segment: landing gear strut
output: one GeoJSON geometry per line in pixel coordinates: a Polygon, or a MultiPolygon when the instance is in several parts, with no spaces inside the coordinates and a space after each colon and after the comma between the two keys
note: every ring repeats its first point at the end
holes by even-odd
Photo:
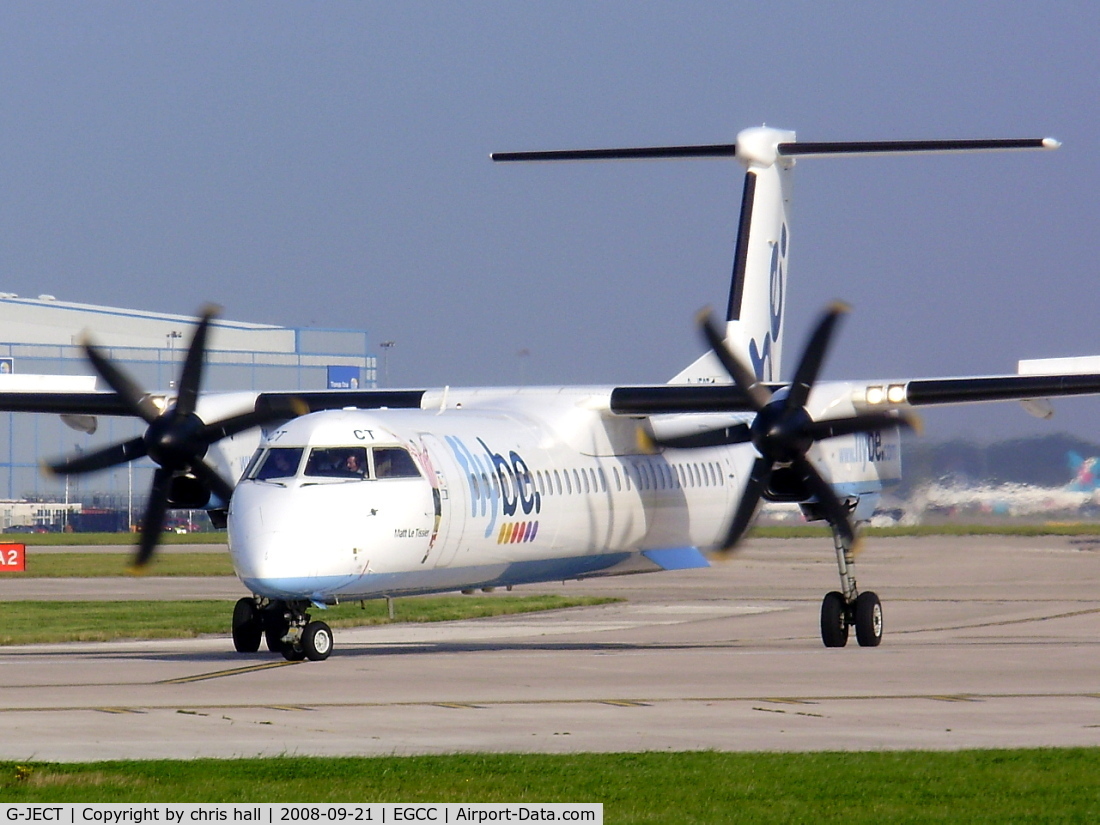
{"type": "Polygon", "coordinates": [[[257,652],[262,638],[270,651],[280,653],[289,661],[300,661],[307,658],[313,661],[321,661],[328,658],[333,648],[333,635],[330,627],[324,621],[311,621],[306,601],[292,603],[277,601],[263,604],[257,599],[245,597],[237,602],[234,609],[232,631],[235,649],[242,653],[257,652]]]}
{"type": "Polygon", "coordinates": [[[859,593],[854,572],[854,555],[850,541],[843,532],[833,527],[833,535],[842,592],[835,591],[828,593],[822,602],[821,615],[821,635],[825,647],[844,647],[847,643],[850,627],[854,625],[859,646],[874,647],[880,644],[883,632],[883,616],[881,604],[877,595],[871,591],[859,593]]]}

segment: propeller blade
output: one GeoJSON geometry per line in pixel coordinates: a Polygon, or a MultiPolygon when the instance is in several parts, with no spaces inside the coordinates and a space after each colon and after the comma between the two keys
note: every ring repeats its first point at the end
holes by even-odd
{"type": "Polygon", "coordinates": [[[143,520],[139,548],[134,560],[133,569],[139,570],[148,564],[159,542],[163,530],[165,513],[167,508],[169,488],[172,476],[171,471],[158,467],[154,474],[153,482],[143,520]]]}
{"type": "Polygon", "coordinates": [[[178,414],[186,416],[194,412],[196,406],[205,357],[207,334],[210,322],[218,313],[218,309],[212,305],[208,305],[203,311],[190,343],[179,381],[177,397],[175,407],[178,414]]]}
{"type": "Polygon", "coordinates": [[[50,472],[59,475],[67,475],[82,474],[115,466],[144,456],[148,453],[144,438],[139,437],[129,441],[110,446],[93,452],[51,462],[46,465],[50,472]]]}
{"type": "Polygon", "coordinates": [[[106,358],[90,338],[86,337],[82,343],[86,355],[96,371],[127,405],[133,413],[150,424],[158,418],[162,411],[154,404],[149,396],[138,384],[106,358]]]}
{"type": "Polygon", "coordinates": [[[847,418],[818,421],[807,424],[806,431],[815,441],[862,432],[872,432],[899,427],[917,430],[920,422],[915,416],[903,415],[893,412],[862,414],[847,418]]]}
{"type": "Polygon", "coordinates": [[[216,470],[203,460],[199,460],[191,465],[191,472],[205,484],[210,490],[224,501],[228,502],[232,495],[234,486],[223,478],[216,470]]]}
{"type": "Polygon", "coordinates": [[[849,311],[849,306],[839,301],[831,304],[821,318],[804,350],[789,391],[786,404],[787,410],[805,406],[811,389],[817,378],[837,322],[841,316],[849,311]]]}
{"type": "Polygon", "coordinates": [[[726,554],[735,547],[750,524],[755,514],[764,489],[769,481],[772,471],[772,463],[767,459],[759,456],[755,461],[738,507],[730,524],[725,537],[718,550],[726,554]]]}
{"type": "Polygon", "coordinates": [[[217,421],[203,427],[197,436],[206,443],[211,444],[224,438],[231,437],[252,428],[286,420],[288,416],[301,415],[308,412],[308,406],[301,402],[290,409],[268,409],[252,411],[217,421]]]}
{"type": "Polygon", "coordinates": [[[792,462],[811,491],[818,499],[824,507],[829,522],[833,527],[845,540],[848,547],[855,551],[856,539],[854,530],[848,516],[848,511],[840,501],[830,483],[824,479],[812,463],[803,456],[792,462]]]}
{"type": "Polygon", "coordinates": [[[749,424],[741,423],[727,427],[712,429],[686,435],[664,438],[652,438],[651,443],[659,447],[678,449],[687,449],[730,445],[749,442],[751,437],[749,424]]]}
{"type": "Polygon", "coordinates": [[[707,342],[724,368],[729,373],[735,384],[748,396],[758,413],[771,399],[771,391],[759,382],[754,372],[744,365],[725,345],[724,335],[713,319],[711,312],[707,309],[699,313],[698,320],[707,342]]]}

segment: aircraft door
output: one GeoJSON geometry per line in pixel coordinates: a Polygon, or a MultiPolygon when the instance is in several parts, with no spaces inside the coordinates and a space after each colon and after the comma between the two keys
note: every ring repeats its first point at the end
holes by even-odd
{"type": "Polygon", "coordinates": [[[454,458],[451,450],[434,434],[422,433],[418,435],[423,449],[422,461],[430,477],[436,516],[434,536],[421,563],[435,567],[448,567],[454,559],[462,543],[466,521],[466,512],[469,506],[469,494],[460,468],[454,458]]]}

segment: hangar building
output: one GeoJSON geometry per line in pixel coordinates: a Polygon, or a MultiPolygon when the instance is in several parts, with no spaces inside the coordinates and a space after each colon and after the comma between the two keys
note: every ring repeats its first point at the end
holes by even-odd
{"type": "MultiPolygon", "coordinates": [[[[45,294],[33,299],[0,292],[0,375],[11,372],[15,381],[26,375],[91,376],[93,372],[79,344],[85,331],[122,368],[150,391],[172,390],[197,321],[193,317],[65,302],[45,294]]],[[[366,331],[284,327],[219,319],[211,323],[202,391],[313,389],[376,386],[376,357],[371,354],[366,331]]],[[[147,459],[134,463],[132,473],[126,467],[66,480],[45,478],[39,468],[40,460],[98,448],[140,434],[141,428],[134,420],[110,417],[100,418],[97,431],[92,435],[70,428],[55,415],[5,413],[7,433],[0,434],[0,498],[83,502],[103,506],[125,506],[132,497],[143,503],[154,465],[147,459]]]]}

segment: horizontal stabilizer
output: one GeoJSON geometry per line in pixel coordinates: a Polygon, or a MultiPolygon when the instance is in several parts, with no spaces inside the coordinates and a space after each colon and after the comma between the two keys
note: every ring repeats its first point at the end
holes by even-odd
{"type": "Polygon", "coordinates": [[[527,161],[531,162],[569,160],[635,160],[650,159],[735,157],[737,153],[737,144],[714,144],[710,145],[578,150],[565,150],[518,152],[493,153],[489,156],[493,161],[504,162],[527,161]]]}
{"type": "MultiPolygon", "coordinates": [[[[885,154],[927,154],[960,152],[1056,149],[1062,144],[1054,138],[911,140],[816,142],[781,141],[773,143],[773,157],[821,157],[835,155],[855,156],[885,154]]],[[[530,162],[721,158],[758,159],[755,143],[759,135],[794,135],[773,130],[744,130],[737,143],[672,146],[512,152],[491,153],[490,158],[497,162],[530,162]]]]}
{"type": "Polygon", "coordinates": [[[782,143],[778,144],[778,155],[786,157],[805,157],[839,155],[906,154],[962,152],[975,151],[1001,151],[1043,149],[1056,149],[1062,144],[1053,138],[1027,138],[1023,139],[928,140],[904,141],[822,142],[782,143]]]}

